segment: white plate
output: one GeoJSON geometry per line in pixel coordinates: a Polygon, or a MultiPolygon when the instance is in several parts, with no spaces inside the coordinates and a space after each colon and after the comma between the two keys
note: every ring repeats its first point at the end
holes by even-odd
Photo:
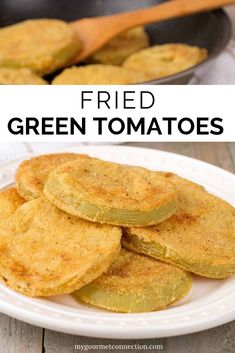
{"type": "MultiPolygon", "coordinates": [[[[119,314],[97,309],[93,307],[79,304],[74,299],[68,295],[57,296],[46,299],[32,299],[19,294],[1,285],[0,290],[0,310],[4,313],[32,324],[59,331],[86,336],[109,338],[147,338],[180,335],[199,331],[220,325],[235,319],[235,277],[225,280],[211,280],[195,277],[193,287],[189,294],[182,300],[166,310],[155,312],[139,314],[119,314]]],[[[83,146],[78,148],[68,149],[66,150],[87,153],[108,160],[143,166],[148,168],[171,171],[204,185],[208,190],[235,205],[235,175],[216,167],[200,161],[179,155],[154,150],[121,146],[83,146]]],[[[15,171],[20,160],[0,165],[0,188],[12,183],[15,171]]]]}

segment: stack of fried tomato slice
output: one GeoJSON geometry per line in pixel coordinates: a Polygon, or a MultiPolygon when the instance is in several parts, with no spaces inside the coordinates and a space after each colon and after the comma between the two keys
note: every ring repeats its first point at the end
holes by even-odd
{"type": "Polygon", "coordinates": [[[0,193],[0,279],[8,286],[26,295],[33,296],[47,296],[71,292],[76,299],[111,311],[131,313],[136,312],[145,312],[164,309],[187,294],[192,286],[191,273],[211,278],[226,278],[235,272],[235,215],[234,208],[224,201],[210,194],[201,186],[170,173],[159,172],[139,167],[120,164],[105,161],[85,155],[64,153],[39,156],[23,162],[18,169],[16,177],[16,187],[0,193]]]}

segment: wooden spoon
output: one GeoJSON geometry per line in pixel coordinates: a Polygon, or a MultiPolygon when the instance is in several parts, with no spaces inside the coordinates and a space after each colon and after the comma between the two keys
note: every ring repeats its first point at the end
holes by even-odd
{"type": "Polygon", "coordinates": [[[185,16],[199,12],[215,9],[230,4],[235,4],[235,0],[173,0],[171,1],[165,2],[152,7],[106,16],[87,18],[71,22],[71,25],[76,35],[83,45],[83,49],[73,60],[72,64],[75,64],[89,56],[100,48],[111,39],[124,31],[136,26],[169,19],[185,16]]]}

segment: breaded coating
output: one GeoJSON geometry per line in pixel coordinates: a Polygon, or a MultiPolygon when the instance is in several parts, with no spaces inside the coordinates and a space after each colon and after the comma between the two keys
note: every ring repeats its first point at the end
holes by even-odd
{"type": "Polygon", "coordinates": [[[133,53],[145,48],[149,46],[149,39],[147,34],[143,26],[139,26],[131,29],[122,33],[108,42],[105,46],[93,54],[88,60],[92,62],[99,62],[103,64],[121,65],[124,60],[133,53]]]}
{"type": "Polygon", "coordinates": [[[177,206],[176,194],[171,184],[163,176],[156,172],[148,170],[144,168],[131,166],[104,161],[94,158],[87,159],[83,158],[61,165],[51,172],[45,184],[44,193],[47,198],[58,207],[69,213],[91,221],[126,226],[145,226],[158,223],[168,218],[175,213],[177,206]]]}
{"type": "Polygon", "coordinates": [[[22,22],[0,29],[0,67],[28,68],[41,75],[50,73],[62,67],[81,50],[81,45],[78,41],[69,25],[60,20],[52,19],[34,19],[22,22]]]}
{"type": "Polygon", "coordinates": [[[176,214],[166,221],[156,226],[147,228],[136,228],[126,229],[123,241],[124,246],[131,250],[146,254],[160,260],[176,265],[186,270],[205,277],[214,278],[226,278],[235,272],[235,209],[226,202],[217,197],[210,194],[202,187],[192,182],[170,173],[162,173],[166,180],[172,183],[176,190],[178,196],[179,204],[176,214]]]}
{"type": "Polygon", "coordinates": [[[51,171],[61,164],[77,159],[88,158],[87,156],[77,154],[73,153],[57,153],[55,154],[51,154],[41,155],[37,157],[34,157],[29,160],[26,160],[21,163],[16,173],[16,185],[18,192],[24,199],[28,201],[43,196],[43,191],[44,185],[51,171]]]}
{"type": "Polygon", "coordinates": [[[141,82],[149,80],[149,76],[145,73],[130,69],[126,69],[121,67],[109,65],[95,64],[93,65],[89,65],[77,67],[74,67],[66,69],[53,80],[52,84],[59,85],[108,85],[108,84],[113,85],[129,84],[141,82]]]}
{"type": "Polygon", "coordinates": [[[0,221],[7,219],[10,216],[15,213],[16,210],[24,203],[25,203],[25,200],[21,198],[17,191],[14,187],[11,187],[0,192],[0,221]]]}
{"type": "Polygon", "coordinates": [[[151,78],[151,79],[155,79],[175,74],[190,68],[203,61],[208,57],[208,53],[206,49],[187,45],[188,44],[165,44],[163,45],[156,45],[133,54],[126,59],[123,64],[123,67],[127,69],[134,69],[143,72],[147,73],[151,78]]]}
{"type": "Polygon", "coordinates": [[[28,202],[19,207],[16,212],[0,225],[0,281],[9,287],[28,296],[46,296],[69,293],[78,289],[92,281],[106,271],[119,252],[120,248],[121,228],[89,222],[67,214],[51,204],[47,200],[40,198],[28,202]]]}
{"type": "Polygon", "coordinates": [[[103,274],[94,281],[72,294],[76,299],[80,299],[87,303],[110,310],[118,312],[125,312],[129,313],[146,312],[160,310],[165,308],[174,302],[185,296],[191,288],[192,282],[191,276],[187,273],[176,267],[156,260],[146,256],[135,253],[122,249],[119,255],[107,272],[103,274]]]}
{"type": "Polygon", "coordinates": [[[19,68],[21,69],[13,68],[0,68],[0,84],[3,85],[43,85],[48,84],[48,82],[41,78],[41,77],[34,73],[30,70],[26,68],[19,68]]]}

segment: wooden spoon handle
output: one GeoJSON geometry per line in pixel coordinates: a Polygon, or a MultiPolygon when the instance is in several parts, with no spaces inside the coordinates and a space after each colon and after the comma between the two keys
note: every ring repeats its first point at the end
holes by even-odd
{"type": "Polygon", "coordinates": [[[99,18],[102,22],[106,19],[110,24],[110,18],[114,19],[112,25],[121,27],[124,30],[136,26],[151,23],[157,21],[180,17],[196,13],[219,8],[231,4],[235,4],[235,0],[171,0],[148,8],[140,9],[128,12],[116,14],[110,16],[106,16],[99,18]]]}
{"type": "Polygon", "coordinates": [[[71,26],[78,37],[79,41],[83,43],[83,50],[73,59],[73,63],[76,63],[89,56],[100,48],[111,39],[122,32],[136,26],[169,19],[185,16],[196,13],[218,8],[225,5],[231,4],[235,4],[235,0],[172,0],[150,7],[129,12],[125,12],[107,16],[96,17],[79,20],[71,22],[71,26]]]}

